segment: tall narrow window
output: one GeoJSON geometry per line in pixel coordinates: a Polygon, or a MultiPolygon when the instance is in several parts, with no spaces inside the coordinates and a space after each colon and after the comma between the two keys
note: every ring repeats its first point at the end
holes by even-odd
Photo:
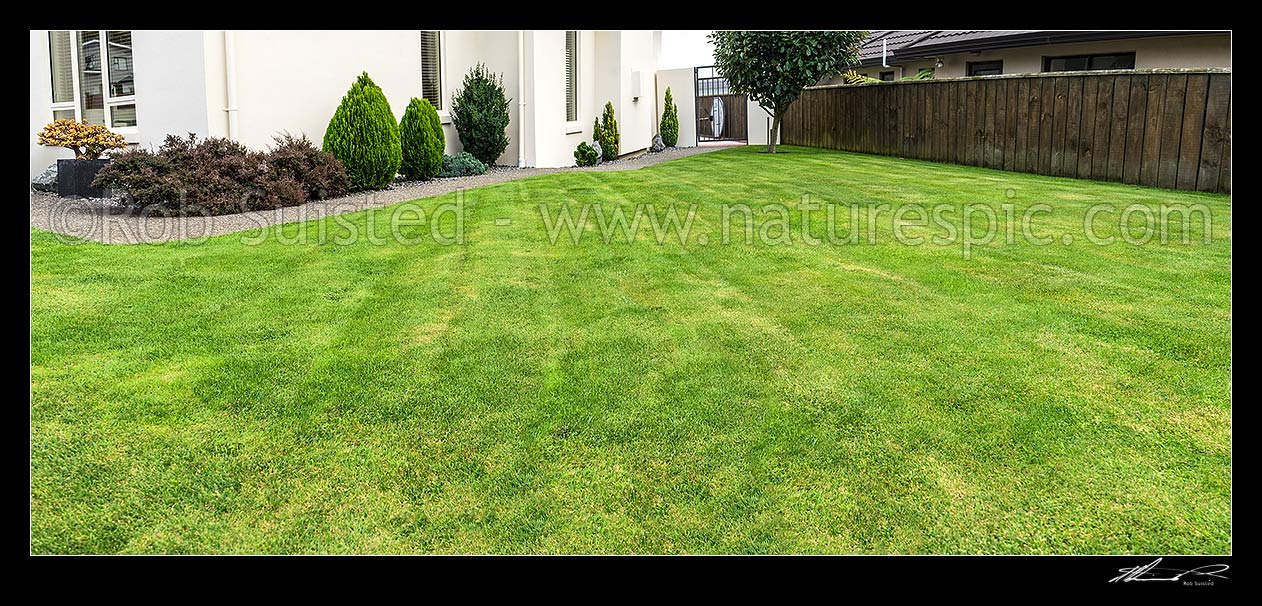
{"type": "Polygon", "coordinates": [[[427,100],[437,109],[442,109],[441,80],[441,54],[440,31],[421,31],[422,97],[427,100]]]}
{"type": "Polygon", "coordinates": [[[578,120],[577,66],[578,62],[578,31],[565,31],[565,86],[566,120],[572,122],[578,120]]]}
{"type": "Polygon", "coordinates": [[[134,100],[135,88],[132,55],[132,36],[130,31],[107,31],[106,35],[107,47],[109,94],[111,109],[111,127],[136,127],[136,112],[134,100]]]}
{"type": "Polygon", "coordinates": [[[99,31],[80,31],[78,37],[80,106],[82,119],[92,124],[105,125],[105,110],[103,84],[102,59],[99,31]]]}
{"type": "Polygon", "coordinates": [[[49,40],[52,86],[52,102],[56,104],[69,103],[72,111],[75,100],[73,77],[73,57],[71,52],[72,38],[69,31],[49,31],[49,40]]]}

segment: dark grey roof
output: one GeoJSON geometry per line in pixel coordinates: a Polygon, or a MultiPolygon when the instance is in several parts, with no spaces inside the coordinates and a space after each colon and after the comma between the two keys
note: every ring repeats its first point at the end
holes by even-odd
{"type": "Polygon", "coordinates": [[[889,52],[891,60],[906,60],[929,57],[938,54],[1061,43],[1191,34],[1208,32],[1174,31],[1072,31],[1050,30],[873,30],[859,49],[860,66],[880,64],[883,46],[889,52]]]}

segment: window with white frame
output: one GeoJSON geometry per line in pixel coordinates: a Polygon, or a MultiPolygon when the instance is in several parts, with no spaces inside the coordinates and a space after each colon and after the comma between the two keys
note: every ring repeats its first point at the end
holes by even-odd
{"type": "Polygon", "coordinates": [[[443,108],[442,104],[441,81],[442,77],[441,60],[441,35],[439,31],[421,31],[422,98],[427,99],[438,111],[443,108]]]}
{"type": "Polygon", "coordinates": [[[565,31],[565,101],[566,121],[573,122],[578,121],[578,94],[577,89],[579,38],[579,31],[565,31]]]}
{"type": "Polygon", "coordinates": [[[137,127],[132,38],[131,31],[87,30],[83,31],[49,31],[49,46],[52,99],[51,111],[53,119],[73,119],[120,129],[137,127]]]}

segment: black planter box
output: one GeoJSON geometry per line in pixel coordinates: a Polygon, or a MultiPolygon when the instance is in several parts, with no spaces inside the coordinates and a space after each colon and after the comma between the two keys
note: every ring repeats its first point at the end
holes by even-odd
{"type": "Polygon", "coordinates": [[[58,159],[57,165],[58,196],[63,197],[80,197],[103,198],[110,197],[111,193],[108,189],[90,187],[98,172],[110,161],[106,159],[88,160],[64,159],[58,159]]]}

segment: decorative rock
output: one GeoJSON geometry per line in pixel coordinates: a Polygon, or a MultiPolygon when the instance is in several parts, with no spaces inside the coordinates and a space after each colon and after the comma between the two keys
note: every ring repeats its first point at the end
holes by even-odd
{"type": "Polygon", "coordinates": [[[56,193],[58,180],[57,177],[57,163],[55,162],[38,175],[32,179],[31,184],[33,189],[37,191],[52,193],[56,193]]]}
{"type": "Polygon", "coordinates": [[[655,134],[652,141],[650,150],[653,152],[659,152],[664,150],[666,146],[665,146],[660,134],[655,134]]]}
{"type": "Polygon", "coordinates": [[[591,145],[596,152],[596,163],[599,164],[603,161],[603,150],[599,142],[593,141],[591,145]]]}

